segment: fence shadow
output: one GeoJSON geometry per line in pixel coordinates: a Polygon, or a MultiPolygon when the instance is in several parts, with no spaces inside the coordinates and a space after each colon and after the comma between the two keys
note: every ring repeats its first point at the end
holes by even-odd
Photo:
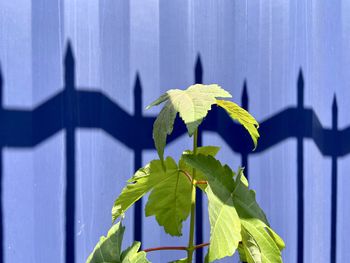
{"type": "MultiPolygon", "coordinates": [[[[72,46],[68,42],[64,60],[64,89],[60,92],[32,110],[12,109],[3,108],[2,96],[4,81],[0,66],[0,143],[1,150],[0,163],[0,263],[4,262],[3,188],[2,155],[3,147],[31,148],[46,140],[61,130],[65,131],[66,188],[65,197],[65,259],[67,263],[74,263],[75,247],[74,243],[75,203],[75,187],[76,183],[75,164],[75,129],[80,128],[100,128],[112,137],[134,151],[134,169],[139,168],[142,164],[142,150],[153,149],[152,130],[155,117],[142,116],[142,84],[140,74],[136,74],[134,84],[134,115],[129,114],[102,92],[94,91],[84,91],[77,88],[75,81],[75,61],[72,46]],[[138,136],[136,127],[143,127],[143,136],[138,136]]],[[[323,128],[314,110],[304,107],[304,80],[301,68],[297,80],[297,102],[295,107],[289,107],[261,122],[260,127],[261,138],[257,150],[251,153],[253,145],[244,128],[231,120],[224,111],[219,110],[215,106],[202,127],[202,131],[216,131],[231,149],[241,155],[242,164],[245,168],[247,175],[249,171],[248,162],[249,155],[258,154],[289,138],[295,138],[297,142],[297,206],[298,218],[297,247],[298,253],[297,258],[299,263],[303,263],[304,253],[304,173],[303,139],[312,139],[323,156],[329,156],[332,160],[332,168],[330,172],[332,177],[331,216],[331,262],[336,262],[337,184],[337,159],[350,153],[350,140],[345,139],[350,136],[350,127],[339,131],[337,126],[338,110],[335,96],[332,107],[332,128],[323,128]]],[[[201,193],[198,192],[196,243],[203,243],[203,206],[201,193]]],[[[134,239],[142,241],[142,200],[135,205],[134,239]]],[[[198,55],[194,68],[194,83],[202,83],[204,71],[200,55],[198,55]]],[[[167,141],[173,141],[186,132],[184,125],[176,120],[174,132],[167,141]]],[[[248,84],[244,81],[242,91],[242,106],[247,110],[249,105],[248,84]]],[[[203,256],[203,250],[196,250],[196,262],[202,262],[203,256]]],[[[202,141],[202,134],[199,133],[199,146],[202,141]]]]}

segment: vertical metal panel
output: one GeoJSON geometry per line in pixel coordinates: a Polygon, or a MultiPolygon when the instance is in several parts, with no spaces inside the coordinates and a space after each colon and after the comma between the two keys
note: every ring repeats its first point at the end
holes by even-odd
{"type": "MultiPolygon", "coordinates": [[[[34,179],[33,183],[34,201],[33,213],[34,223],[34,235],[35,245],[34,249],[35,255],[34,261],[39,262],[51,261],[54,262],[64,262],[65,224],[64,194],[65,180],[64,139],[63,133],[60,134],[36,147],[33,153],[33,167],[34,179]],[[51,227],[43,227],[49,223],[51,227]]],[[[31,43],[32,65],[32,92],[33,106],[39,105],[63,89],[63,84],[62,43],[61,39],[62,35],[61,12],[61,5],[60,1],[31,1],[31,35],[32,39],[31,43]]],[[[43,129],[47,129],[49,126],[43,127],[41,118],[37,118],[33,121],[39,125],[33,128],[33,137],[43,129]]]]}
{"type": "Polygon", "coordinates": [[[0,4],[1,20],[1,36],[0,40],[1,50],[0,48],[2,70],[6,78],[4,82],[7,88],[5,88],[3,97],[5,105],[17,107],[30,107],[32,104],[32,57],[31,12],[31,0],[18,0],[9,2],[3,0],[0,4]]]}
{"type": "Polygon", "coordinates": [[[8,149],[3,152],[3,204],[3,211],[4,216],[3,220],[4,224],[4,243],[2,246],[4,249],[4,262],[16,262],[28,260],[30,262],[35,262],[35,243],[32,242],[35,236],[35,231],[34,227],[35,223],[34,212],[34,207],[35,207],[33,190],[34,186],[34,180],[32,170],[32,152],[28,151],[8,149]],[[25,223],[23,223],[23,217],[20,215],[25,215],[25,223]]]}
{"type": "MultiPolygon", "coordinates": [[[[60,263],[64,261],[64,247],[65,237],[64,232],[65,214],[64,203],[65,169],[64,152],[62,148],[64,137],[63,131],[61,133],[46,141],[34,149],[33,154],[33,164],[34,178],[32,183],[34,195],[33,194],[34,206],[30,208],[33,210],[33,225],[34,233],[33,240],[35,240],[34,250],[35,256],[33,262],[45,262],[47,261],[60,263]]],[[[26,173],[21,175],[25,177],[26,173]]],[[[8,229],[5,230],[8,234],[8,229]]]]}

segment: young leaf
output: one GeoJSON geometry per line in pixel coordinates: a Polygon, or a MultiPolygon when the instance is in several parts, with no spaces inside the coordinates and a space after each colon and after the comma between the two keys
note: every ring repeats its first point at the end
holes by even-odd
{"type": "MultiPolygon", "coordinates": [[[[197,154],[201,154],[207,156],[209,155],[215,157],[218,152],[219,152],[220,148],[221,147],[213,146],[200,146],[202,147],[197,147],[197,154]]],[[[191,150],[186,150],[182,153],[185,154],[193,154],[193,151],[191,150]]]]}
{"type": "MultiPolygon", "coordinates": [[[[208,155],[215,157],[216,155],[220,149],[219,147],[213,146],[203,146],[197,148],[197,154],[208,155]]],[[[185,171],[193,177],[193,168],[186,164],[187,163],[183,160],[183,156],[186,155],[191,155],[194,153],[190,150],[185,150],[187,151],[184,151],[179,161],[179,169],[183,171],[185,171]]],[[[206,177],[199,171],[197,171],[196,174],[196,180],[206,180],[206,177]]],[[[206,187],[205,183],[201,185],[198,185],[199,188],[204,191],[206,187]]]]}
{"type": "Polygon", "coordinates": [[[262,258],[261,254],[260,249],[257,243],[251,234],[242,226],[242,242],[244,251],[246,258],[246,262],[251,263],[262,263],[262,258]]]}
{"type": "Polygon", "coordinates": [[[146,253],[143,251],[138,252],[139,249],[141,245],[141,243],[136,241],[131,246],[124,251],[123,252],[121,256],[121,263],[148,263],[151,261],[148,261],[146,257],[146,253]]]}
{"type": "Polygon", "coordinates": [[[112,226],[108,232],[107,237],[102,236],[87,260],[86,263],[93,263],[116,262],[121,262],[121,248],[123,236],[125,229],[119,221],[118,223],[112,226]]]}
{"type": "Polygon", "coordinates": [[[169,97],[168,93],[166,93],[162,95],[161,96],[146,107],[146,110],[152,108],[150,107],[156,106],[168,100],[169,98],[169,97]]]}
{"type": "Polygon", "coordinates": [[[238,244],[241,239],[241,224],[233,202],[233,197],[235,186],[233,178],[233,172],[226,166],[222,166],[221,163],[211,156],[206,156],[200,154],[196,155],[184,155],[183,158],[186,163],[199,171],[201,171],[208,181],[208,185],[206,191],[208,198],[209,204],[208,208],[211,227],[210,244],[207,258],[209,262],[228,256],[232,256],[238,245],[238,244]]]}
{"type": "Polygon", "coordinates": [[[166,137],[172,133],[174,123],[177,113],[176,109],[175,109],[173,104],[171,102],[167,102],[166,104],[161,111],[155,121],[153,127],[153,139],[159,156],[162,161],[164,157],[164,150],[166,143],[166,137]]]}
{"type": "Polygon", "coordinates": [[[278,247],[271,236],[267,232],[258,219],[252,218],[241,218],[241,224],[250,235],[254,239],[260,250],[261,254],[261,258],[263,263],[282,263],[281,253],[278,247]]]}
{"type": "Polygon", "coordinates": [[[248,187],[249,185],[249,183],[247,179],[244,175],[244,168],[240,167],[238,170],[237,174],[234,175],[235,182],[235,186],[237,186],[238,183],[243,183],[244,186],[248,187]]]}
{"type": "MultiPolygon", "coordinates": [[[[212,146],[203,146],[201,147],[197,147],[197,154],[201,154],[207,156],[209,155],[215,157],[218,152],[220,149],[220,147],[212,146]]],[[[179,169],[184,170],[188,172],[191,172],[192,169],[193,168],[186,164],[187,163],[183,160],[183,156],[186,155],[193,155],[193,151],[191,150],[185,150],[182,154],[182,155],[179,161],[179,169]]]]}
{"type": "Polygon", "coordinates": [[[231,118],[237,121],[243,125],[249,133],[254,143],[254,150],[257,146],[257,141],[260,136],[258,131],[257,129],[259,126],[258,122],[256,121],[254,117],[250,115],[250,113],[233,102],[229,101],[219,100],[217,100],[216,104],[224,109],[225,109],[231,118]]]}
{"type": "Polygon", "coordinates": [[[119,196],[115,201],[112,210],[112,218],[113,222],[122,214],[133,204],[154,187],[158,184],[160,184],[169,179],[173,172],[177,170],[177,166],[172,158],[168,157],[164,163],[167,168],[167,172],[164,172],[162,164],[160,160],[153,160],[150,164],[143,168],[137,171],[135,175],[129,180],[129,184],[124,188],[119,196]]]}
{"type": "Polygon", "coordinates": [[[179,113],[181,117],[185,123],[187,127],[189,135],[192,136],[197,128],[207,114],[207,112],[211,109],[211,105],[215,104],[218,97],[223,98],[228,98],[232,97],[229,93],[216,84],[210,85],[195,84],[195,85],[190,86],[187,90],[178,92],[178,93],[171,94],[170,99],[179,113]]]}
{"type": "Polygon", "coordinates": [[[222,187],[233,191],[235,187],[235,183],[233,178],[234,174],[230,168],[226,165],[222,167],[221,163],[212,156],[208,155],[206,156],[202,154],[193,155],[189,154],[182,155],[183,161],[189,166],[195,169],[203,174],[205,180],[208,180],[208,183],[216,185],[220,183],[221,187],[214,187],[211,185],[212,190],[216,195],[220,196],[222,187]]]}
{"type": "MultiPolygon", "coordinates": [[[[190,181],[176,169],[169,169],[169,164],[166,168],[167,173],[172,172],[169,175],[169,179],[160,183],[155,186],[150,195],[145,209],[146,213],[146,216],[150,216],[155,215],[157,222],[164,227],[165,232],[173,236],[182,236],[182,222],[186,220],[190,213],[191,203],[191,192],[192,186],[190,181]]],[[[176,163],[172,165],[176,168],[176,163]]]]}
{"type": "Polygon", "coordinates": [[[163,159],[164,149],[166,142],[166,136],[171,134],[177,111],[185,123],[187,127],[189,135],[192,136],[199,125],[207,114],[207,112],[211,109],[211,105],[215,104],[217,98],[228,98],[232,97],[229,93],[216,84],[209,85],[195,84],[184,90],[175,89],[170,90],[148,106],[148,108],[166,101],[167,102],[155,121],[153,128],[153,137],[157,151],[161,159],[163,159]]]}

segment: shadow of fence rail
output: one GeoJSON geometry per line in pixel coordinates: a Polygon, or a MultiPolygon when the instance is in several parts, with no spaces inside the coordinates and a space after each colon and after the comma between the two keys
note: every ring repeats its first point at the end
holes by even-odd
{"type": "MultiPolygon", "coordinates": [[[[76,88],[75,79],[75,64],[73,52],[70,44],[68,44],[64,60],[64,89],[59,93],[32,110],[12,109],[3,108],[2,99],[3,79],[0,67],[0,123],[5,124],[0,127],[0,243],[0,263],[4,262],[4,240],[2,194],[2,149],[6,147],[23,148],[36,146],[61,130],[65,131],[66,157],[65,228],[65,263],[74,263],[75,247],[74,240],[75,200],[75,128],[99,128],[103,130],[115,139],[134,151],[135,155],[134,164],[136,169],[142,165],[142,150],[153,149],[152,130],[155,117],[142,116],[142,86],[140,76],[136,74],[134,88],[134,115],[129,114],[101,92],[95,91],[86,91],[76,88]],[[136,127],[143,126],[143,136],[138,136],[136,127]]],[[[350,133],[350,127],[338,131],[337,127],[338,109],[335,95],[332,107],[332,128],[324,128],[313,110],[304,106],[303,96],[304,92],[304,83],[302,69],[297,79],[297,106],[287,108],[260,123],[261,138],[257,150],[251,153],[252,145],[250,139],[242,126],[234,122],[223,112],[214,107],[210,115],[203,124],[202,131],[216,131],[232,150],[242,155],[242,163],[248,173],[248,159],[250,154],[258,154],[280,143],[289,138],[295,138],[297,142],[297,210],[298,214],[297,253],[297,263],[302,263],[304,255],[304,186],[303,139],[312,139],[322,155],[330,157],[332,161],[331,179],[331,245],[330,254],[331,262],[336,262],[337,182],[337,159],[350,153],[350,133]]],[[[142,241],[142,205],[140,201],[135,207],[134,239],[142,241]]],[[[202,209],[202,202],[199,201],[197,209],[197,225],[196,238],[197,242],[203,242],[202,209]]],[[[194,69],[194,83],[202,83],[203,77],[202,59],[198,56],[194,69]]],[[[173,141],[186,132],[185,127],[175,122],[176,128],[167,141],[173,141]]],[[[249,99],[247,85],[244,81],[242,96],[242,106],[248,110],[249,99]]],[[[202,262],[202,251],[197,251],[196,262],[202,262]]],[[[202,136],[198,137],[200,144],[202,136]]]]}

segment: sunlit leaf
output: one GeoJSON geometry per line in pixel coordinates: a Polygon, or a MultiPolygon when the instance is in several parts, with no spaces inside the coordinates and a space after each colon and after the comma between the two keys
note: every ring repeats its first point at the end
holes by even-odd
{"type": "Polygon", "coordinates": [[[273,239],[280,250],[281,251],[285,248],[285,244],[281,237],[272,229],[270,227],[266,226],[266,229],[269,234],[273,239]]]}
{"type": "Polygon", "coordinates": [[[211,188],[214,184],[212,182],[206,189],[208,200],[208,210],[210,223],[211,227],[210,234],[210,245],[208,251],[208,261],[211,262],[215,260],[223,258],[227,256],[232,256],[236,249],[241,238],[240,232],[241,228],[240,220],[234,207],[231,194],[228,190],[223,188],[221,192],[226,192],[219,197],[212,192],[211,188]]]}
{"type": "Polygon", "coordinates": [[[240,242],[238,246],[237,250],[239,254],[240,262],[247,262],[246,253],[242,242],[240,242]]]}
{"type": "Polygon", "coordinates": [[[141,242],[135,242],[129,248],[122,252],[121,250],[123,237],[125,229],[125,227],[119,222],[112,226],[108,233],[106,237],[102,236],[87,260],[86,263],[149,263],[146,257],[146,253],[142,251],[138,251],[140,247],[141,242]]]}
{"type": "Polygon", "coordinates": [[[176,109],[175,109],[173,104],[169,101],[165,105],[159,114],[154,123],[153,128],[153,139],[159,156],[162,161],[164,157],[164,147],[165,149],[167,135],[170,135],[172,132],[174,123],[177,113],[176,109]]]}
{"type": "Polygon", "coordinates": [[[94,263],[117,262],[121,262],[121,248],[123,236],[125,229],[119,221],[118,223],[112,226],[108,233],[106,237],[102,236],[87,260],[86,263],[94,263]]]}
{"type": "MultiPolygon", "coordinates": [[[[201,154],[205,155],[216,156],[216,155],[220,149],[219,147],[213,146],[203,146],[197,148],[197,154],[201,154]]],[[[186,163],[183,159],[184,154],[185,155],[192,154],[194,153],[190,150],[185,150],[187,151],[184,151],[179,161],[179,169],[185,171],[192,177],[193,177],[193,168],[186,164],[186,163]]],[[[196,180],[206,180],[206,178],[202,173],[201,171],[196,171],[196,180]]],[[[200,185],[198,185],[199,188],[204,191],[206,187],[205,183],[200,185]]]]}
{"type": "Polygon", "coordinates": [[[186,124],[189,135],[192,136],[199,125],[207,114],[213,104],[216,104],[216,98],[231,98],[230,94],[219,86],[215,84],[210,85],[196,84],[186,89],[187,90],[173,89],[168,91],[159,98],[150,104],[147,108],[166,102],[166,103],[156,120],[153,127],[153,137],[160,159],[163,159],[164,149],[166,142],[166,137],[171,134],[177,112],[186,124]]]}
{"type": "MultiPolygon", "coordinates": [[[[265,228],[259,221],[259,219],[253,218],[241,218],[241,224],[249,234],[255,241],[260,250],[262,262],[265,263],[282,263],[281,253],[273,238],[269,235],[265,228]]],[[[256,252],[256,248],[254,251],[256,252]]]]}
{"type": "Polygon", "coordinates": [[[184,259],[175,260],[168,263],[187,263],[188,262],[187,258],[182,258],[184,259]]]}
{"type": "Polygon", "coordinates": [[[146,253],[143,251],[138,252],[141,245],[141,243],[136,241],[134,243],[121,254],[121,263],[148,263],[151,261],[148,261],[146,257],[146,253]]]}
{"type": "Polygon", "coordinates": [[[150,109],[151,107],[156,106],[168,100],[169,98],[169,97],[168,93],[166,93],[162,95],[161,96],[146,107],[146,109],[150,109]]]}
{"type": "Polygon", "coordinates": [[[182,235],[182,222],[186,220],[190,213],[191,201],[191,193],[192,185],[188,178],[178,171],[176,163],[174,161],[171,163],[167,161],[166,167],[166,171],[168,179],[156,185],[153,189],[148,199],[146,206],[146,216],[150,216],[154,215],[159,225],[163,226],[166,233],[174,236],[178,236],[182,235]]]}
{"type": "Polygon", "coordinates": [[[209,203],[208,209],[211,228],[210,235],[210,247],[209,245],[207,260],[210,262],[224,257],[233,255],[241,238],[241,224],[233,202],[233,196],[235,188],[235,184],[233,178],[233,173],[228,166],[222,166],[221,163],[211,156],[206,156],[200,154],[196,155],[184,155],[183,158],[186,163],[199,171],[201,171],[208,181],[208,185],[206,191],[209,203]]]}
{"type": "Polygon", "coordinates": [[[245,232],[242,235],[245,252],[248,263],[254,262],[252,263],[260,262],[264,263],[277,262],[275,263],[282,262],[280,251],[284,246],[284,242],[269,226],[265,214],[256,201],[254,190],[249,190],[247,180],[243,174],[243,169],[237,175],[235,185],[235,189],[233,198],[234,204],[240,218],[242,226],[245,232]],[[257,250],[256,247],[259,248],[261,256],[261,261],[257,250]]]}
{"type": "Polygon", "coordinates": [[[259,126],[258,122],[255,119],[250,113],[233,102],[224,100],[217,100],[217,105],[225,109],[231,118],[237,121],[244,126],[249,133],[253,141],[255,149],[257,146],[257,141],[260,136],[258,131],[257,129],[259,126]]]}
{"type": "Polygon", "coordinates": [[[248,187],[249,185],[249,183],[247,179],[244,175],[244,168],[240,167],[238,170],[237,174],[234,174],[235,184],[236,186],[239,183],[243,183],[244,186],[248,187]]]}
{"type": "Polygon", "coordinates": [[[242,226],[242,245],[246,258],[246,262],[251,263],[262,263],[262,257],[259,246],[258,245],[256,241],[250,233],[242,226]]]}
{"type": "Polygon", "coordinates": [[[157,185],[162,183],[169,179],[173,172],[173,168],[177,170],[176,164],[172,158],[168,157],[164,162],[166,167],[169,167],[169,171],[165,172],[163,168],[162,164],[160,160],[154,160],[148,165],[143,168],[138,170],[134,176],[129,180],[127,185],[122,191],[118,198],[115,200],[114,205],[112,209],[112,216],[113,222],[128,209],[132,205],[144,195],[157,185]]]}
{"type": "Polygon", "coordinates": [[[255,192],[247,187],[248,182],[244,176],[243,178],[243,172],[241,169],[237,176],[235,183],[233,198],[234,205],[237,211],[240,218],[256,218],[260,220],[268,226],[268,221],[264,212],[257,203],[256,199],[255,192]]]}

